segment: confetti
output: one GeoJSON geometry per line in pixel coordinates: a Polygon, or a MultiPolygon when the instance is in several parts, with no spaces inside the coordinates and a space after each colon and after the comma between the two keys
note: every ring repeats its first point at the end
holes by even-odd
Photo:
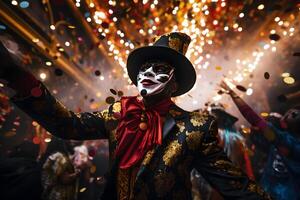
{"type": "Polygon", "coordinates": [[[214,68],[218,71],[221,71],[222,69],[222,67],[221,66],[217,66],[214,68]]]}
{"type": "Polygon", "coordinates": [[[271,40],[276,41],[280,40],[280,36],[277,34],[270,34],[269,37],[271,40]]]}
{"type": "Polygon", "coordinates": [[[118,91],[117,94],[120,98],[121,97],[124,95],[123,91],[118,91]]]}
{"type": "Polygon", "coordinates": [[[236,88],[241,91],[244,92],[248,91],[247,90],[244,86],[238,85],[237,84],[236,88]]]}
{"type": "Polygon", "coordinates": [[[263,117],[268,117],[269,115],[269,113],[263,112],[259,114],[263,117]]]}
{"type": "Polygon", "coordinates": [[[115,102],[115,98],[111,96],[110,96],[108,97],[107,97],[105,101],[106,101],[107,104],[113,104],[115,102]]]}
{"type": "Polygon", "coordinates": [[[110,89],[110,92],[115,95],[117,95],[117,93],[114,89],[110,89]]]}
{"type": "Polygon", "coordinates": [[[287,84],[291,84],[295,83],[295,79],[292,77],[284,77],[283,81],[287,84]]]}
{"type": "Polygon", "coordinates": [[[98,70],[97,70],[94,72],[96,76],[100,76],[101,74],[102,73],[98,70]]]}
{"type": "Polygon", "coordinates": [[[268,80],[270,78],[270,74],[267,72],[264,73],[264,78],[268,80]]]}

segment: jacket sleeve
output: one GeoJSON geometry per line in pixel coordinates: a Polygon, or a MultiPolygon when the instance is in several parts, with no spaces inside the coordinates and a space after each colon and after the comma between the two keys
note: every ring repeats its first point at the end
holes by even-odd
{"type": "Polygon", "coordinates": [[[269,195],[263,191],[263,189],[254,182],[249,179],[246,174],[245,174],[228,159],[222,148],[218,146],[218,142],[217,137],[218,131],[217,124],[213,119],[208,122],[208,130],[204,134],[202,143],[198,151],[195,156],[195,164],[194,166],[210,184],[214,188],[226,199],[241,199],[246,200],[271,199],[269,195]]]}
{"type": "Polygon", "coordinates": [[[106,126],[105,126],[107,118],[107,111],[105,116],[103,112],[85,113],[77,113],[70,111],[66,108],[50,94],[50,93],[41,83],[40,88],[42,93],[39,97],[30,96],[25,98],[13,97],[12,100],[17,106],[35,120],[41,125],[48,131],[52,134],[60,138],[65,139],[83,140],[96,139],[108,139],[108,132],[106,126]]]}

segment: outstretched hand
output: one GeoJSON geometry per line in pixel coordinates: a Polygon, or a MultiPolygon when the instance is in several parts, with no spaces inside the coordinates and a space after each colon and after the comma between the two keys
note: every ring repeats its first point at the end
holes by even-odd
{"type": "Polygon", "coordinates": [[[230,93],[232,90],[224,80],[222,80],[220,84],[221,89],[225,90],[226,93],[230,93]]]}

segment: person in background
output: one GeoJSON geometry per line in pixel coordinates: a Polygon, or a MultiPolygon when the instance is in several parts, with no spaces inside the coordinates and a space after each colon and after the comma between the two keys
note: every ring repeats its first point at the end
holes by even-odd
{"type": "Polygon", "coordinates": [[[71,141],[64,141],[57,139],[53,141],[49,147],[48,152],[49,156],[46,156],[45,161],[43,165],[42,176],[41,176],[43,188],[42,199],[45,200],[73,200],[77,199],[78,184],[78,180],[77,180],[80,175],[81,170],[79,168],[75,168],[74,163],[72,159],[74,152],[74,147],[75,143],[71,141]]]}
{"type": "Polygon", "coordinates": [[[245,118],[253,127],[253,129],[259,132],[252,136],[255,140],[269,149],[268,159],[260,181],[265,190],[269,192],[276,200],[300,200],[300,125],[300,106],[296,106],[290,109],[281,117],[280,122],[281,129],[278,128],[271,123],[269,123],[262,118],[241,98],[223,81],[221,86],[230,96],[241,113],[245,118]]]}

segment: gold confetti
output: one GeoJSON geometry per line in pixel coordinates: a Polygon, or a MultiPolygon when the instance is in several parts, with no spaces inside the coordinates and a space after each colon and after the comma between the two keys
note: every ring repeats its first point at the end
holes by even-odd
{"type": "Polygon", "coordinates": [[[291,84],[295,83],[295,79],[292,77],[286,77],[282,80],[287,84],[291,84]]]}
{"type": "Polygon", "coordinates": [[[223,70],[222,69],[222,67],[220,66],[216,66],[215,69],[219,71],[223,70]]]}
{"type": "Polygon", "coordinates": [[[286,72],[284,73],[283,74],[282,72],[281,77],[285,78],[283,77],[289,77],[290,75],[290,73],[286,72]]]}
{"type": "Polygon", "coordinates": [[[269,113],[265,112],[263,112],[259,114],[263,117],[268,117],[269,115],[269,113]]]}

